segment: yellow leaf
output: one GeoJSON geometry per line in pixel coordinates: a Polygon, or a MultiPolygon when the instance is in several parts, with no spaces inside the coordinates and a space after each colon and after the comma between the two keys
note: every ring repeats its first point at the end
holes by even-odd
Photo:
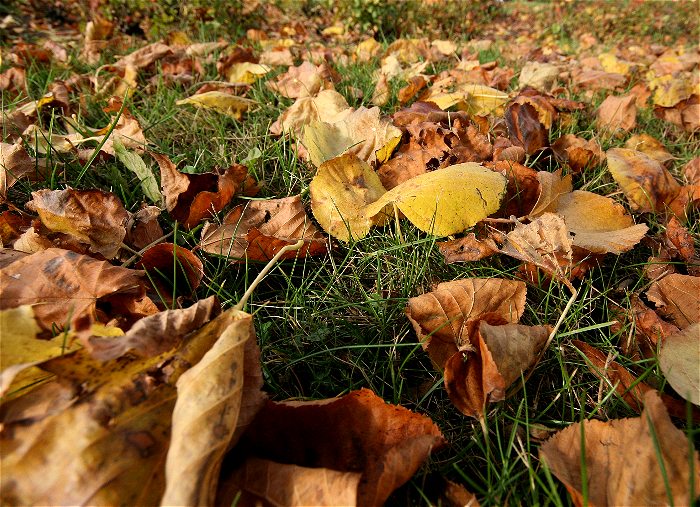
{"type": "Polygon", "coordinates": [[[389,218],[390,209],[380,214],[381,207],[370,216],[364,214],[364,209],[367,205],[376,201],[386,192],[377,175],[368,164],[352,154],[345,154],[322,163],[310,185],[311,203],[313,215],[326,232],[343,241],[349,241],[352,237],[359,239],[367,235],[371,226],[386,224],[389,218]]]}
{"type": "Polygon", "coordinates": [[[648,81],[648,86],[653,92],[653,103],[658,106],[667,107],[672,107],[680,102],[689,98],[695,91],[691,79],[684,74],[677,76],[673,76],[667,74],[648,81]]]}
{"type": "Polygon", "coordinates": [[[243,113],[249,109],[255,102],[255,101],[230,94],[216,91],[210,91],[203,93],[194,95],[176,102],[177,105],[191,104],[197,107],[214,110],[218,112],[232,117],[235,119],[241,119],[243,113]]]}
{"type": "Polygon", "coordinates": [[[229,82],[234,83],[238,83],[251,84],[270,71],[271,67],[265,65],[248,62],[240,62],[234,64],[227,70],[226,77],[229,82]]]}
{"type": "Polygon", "coordinates": [[[365,212],[368,217],[383,213],[388,205],[393,204],[420,230],[439,236],[445,236],[461,232],[498,210],[506,188],[507,178],[476,163],[465,163],[451,166],[414,177],[395,187],[368,206],[365,212]]]}
{"type": "Polygon", "coordinates": [[[614,54],[610,53],[603,53],[597,56],[599,61],[600,61],[601,65],[606,72],[615,73],[625,76],[630,73],[630,64],[624,61],[618,59],[614,54]]]}
{"type": "Polygon", "coordinates": [[[471,115],[475,115],[484,116],[493,113],[497,114],[501,111],[502,107],[508,100],[508,94],[494,88],[483,85],[473,84],[466,84],[459,87],[459,91],[464,94],[466,106],[465,110],[471,115]]]}

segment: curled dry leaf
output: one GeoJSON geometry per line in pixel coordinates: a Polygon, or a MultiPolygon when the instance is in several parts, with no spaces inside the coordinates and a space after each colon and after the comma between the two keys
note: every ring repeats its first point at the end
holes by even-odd
{"type": "Polygon", "coordinates": [[[685,399],[700,407],[700,372],[698,368],[700,361],[700,323],[695,322],[678,332],[664,339],[659,354],[659,365],[670,385],[685,399]]]}
{"type": "Polygon", "coordinates": [[[628,200],[633,210],[642,212],[661,211],[677,196],[680,190],[680,185],[659,161],[640,151],[622,148],[612,148],[606,152],[608,167],[614,179],[620,186],[628,200]]]}
{"type": "Polygon", "coordinates": [[[166,310],[143,318],[136,322],[125,335],[114,337],[104,337],[92,336],[86,340],[86,344],[92,357],[100,361],[106,361],[118,358],[129,352],[141,357],[152,357],[166,352],[178,344],[184,335],[199,328],[220,313],[220,306],[215,297],[212,296],[184,309],[166,310]]]}
{"type": "Polygon", "coordinates": [[[440,252],[443,256],[447,264],[458,262],[467,262],[481,260],[499,252],[498,246],[493,239],[489,237],[479,240],[473,232],[464,237],[454,240],[446,241],[437,243],[440,252]]]}
{"type": "Polygon", "coordinates": [[[596,120],[598,128],[605,132],[612,134],[616,134],[620,131],[628,132],[636,126],[636,96],[632,94],[622,97],[612,96],[608,96],[600,105],[596,113],[596,120]]]}
{"type": "Polygon", "coordinates": [[[0,309],[14,308],[23,305],[35,305],[34,311],[37,322],[45,331],[70,327],[76,331],[87,331],[94,322],[106,322],[111,318],[117,318],[127,327],[140,318],[157,312],[155,305],[146,297],[142,272],[114,266],[105,261],[101,261],[69,251],[55,248],[50,248],[17,260],[0,271],[0,309]],[[101,310],[96,309],[99,301],[101,310]],[[109,307],[110,313],[104,313],[109,307]]]}
{"type": "Polygon", "coordinates": [[[506,193],[501,208],[496,216],[507,218],[512,216],[519,217],[525,217],[532,212],[542,193],[543,186],[540,182],[541,173],[514,161],[496,161],[483,164],[487,167],[504,175],[507,179],[506,193]]]}
{"type": "Polygon", "coordinates": [[[388,191],[376,201],[366,207],[365,212],[370,216],[385,213],[387,205],[393,204],[420,230],[439,236],[445,236],[462,232],[498,210],[505,192],[507,180],[500,174],[474,163],[463,163],[414,177],[388,191]]]}
{"type": "Polygon", "coordinates": [[[558,161],[568,164],[574,172],[582,172],[585,168],[597,166],[602,161],[605,156],[596,140],[585,140],[572,134],[566,134],[555,141],[551,146],[553,152],[558,161]]]}
{"type": "Polygon", "coordinates": [[[262,380],[259,364],[259,356],[252,315],[233,308],[217,318],[224,320],[218,327],[223,329],[216,340],[197,363],[179,377],[176,384],[177,396],[172,417],[172,434],[165,465],[166,487],[160,505],[213,505],[216,497],[220,468],[225,452],[232,447],[264,403],[265,397],[261,390],[262,380]]]}
{"type": "Polygon", "coordinates": [[[582,477],[587,478],[588,504],[600,506],[667,504],[690,505],[694,500],[690,495],[689,483],[700,484],[700,459],[697,452],[692,450],[692,455],[687,454],[689,447],[685,433],[674,426],[657,394],[653,392],[647,392],[644,397],[644,410],[640,418],[620,419],[606,422],[593,420],[573,424],[546,441],[540,448],[540,456],[558,479],[562,481],[571,495],[575,505],[584,506],[582,477]],[[664,479],[660,479],[660,466],[665,470],[664,479]]]}
{"type": "Polygon", "coordinates": [[[285,464],[253,457],[248,459],[232,473],[218,494],[218,498],[238,498],[238,506],[254,505],[261,501],[280,506],[305,506],[358,505],[357,500],[358,487],[362,474],[358,472],[346,472],[333,470],[328,468],[306,467],[290,464],[285,464]]]}
{"type": "Polygon", "coordinates": [[[377,161],[381,163],[386,161],[400,141],[402,134],[401,130],[394,126],[390,120],[381,118],[379,108],[375,107],[368,109],[363,106],[345,115],[343,119],[333,123],[318,121],[312,121],[304,128],[303,143],[307,150],[312,163],[318,167],[324,162],[347,152],[357,155],[361,159],[371,164],[377,161]]]}
{"type": "Polygon", "coordinates": [[[695,257],[696,251],[693,236],[681,223],[675,216],[671,216],[666,224],[665,239],[665,245],[670,256],[674,258],[679,258],[688,263],[692,262],[695,257]]]}
{"type": "MultiPolygon", "coordinates": [[[[286,464],[362,474],[357,490],[357,505],[382,505],[393,491],[408,480],[433,450],[443,446],[445,442],[439,429],[428,417],[414,413],[402,407],[388,404],[369,390],[361,389],[339,398],[308,402],[269,402],[259,413],[241,440],[240,447],[233,450],[240,457],[241,453],[286,464]]],[[[217,504],[230,504],[237,491],[237,487],[228,487],[223,479],[217,504]]],[[[264,486],[264,492],[274,488],[270,483],[264,486]]],[[[309,486],[302,482],[298,486],[301,491],[309,486]]],[[[282,505],[294,505],[288,497],[282,505]]]]}
{"type": "Polygon", "coordinates": [[[172,243],[163,242],[153,246],[147,249],[136,266],[145,271],[150,282],[156,290],[160,298],[169,304],[178,294],[187,297],[192,295],[201,282],[204,275],[203,265],[199,258],[188,249],[172,243]]]}
{"type": "Polygon", "coordinates": [[[482,279],[477,278],[440,283],[434,291],[409,299],[406,314],[424,348],[437,368],[444,369],[447,361],[461,349],[470,347],[470,341],[467,335],[470,324],[482,320],[488,315],[495,315],[507,323],[516,323],[524,311],[526,292],[526,287],[523,282],[500,279],[482,279]]]}
{"type": "Polygon", "coordinates": [[[51,190],[45,189],[32,192],[33,199],[26,204],[27,208],[38,213],[43,225],[51,232],[67,234],[84,243],[90,245],[90,250],[103,256],[108,259],[114,258],[119,250],[126,235],[126,225],[128,213],[118,197],[113,193],[100,190],[78,190],[70,188],[63,190],[51,190]]]}
{"type": "Polygon", "coordinates": [[[188,229],[195,227],[199,222],[222,210],[230,201],[236,193],[243,193],[256,192],[255,182],[248,174],[247,168],[239,164],[235,164],[221,173],[212,172],[199,174],[187,174],[179,172],[167,156],[151,153],[160,166],[161,174],[161,184],[165,200],[166,208],[176,220],[180,222],[188,229]]]}
{"type": "Polygon", "coordinates": [[[682,330],[694,323],[700,322],[700,277],[673,273],[653,282],[646,294],[649,300],[655,303],[659,313],[668,318],[682,330]]]}
{"type": "Polygon", "coordinates": [[[238,120],[242,118],[243,114],[257,103],[253,100],[220,91],[208,91],[203,93],[199,93],[177,101],[175,105],[183,105],[190,104],[200,108],[210,109],[238,120]]]}
{"type": "Polygon", "coordinates": [[[352,154],[346,154],[327,161],[320,166],[310,185],[311,204],[313,215],[327,233],[343,241],[349,241],[351,237],[359,239],[367,235],[371,226],[386,224],[390,215],[388,207],[381,212],[376,212],[371,215],[365,212],[365,207],[376,201],[386,192],[378,177],[368,164],[352,154]]]}
{"type": "Polygon", "coordinates": [[[548,129],[540,121],[538,112],[530,103],[512,103],[506,109],[504,115],[510,138],[515,145],[523,147],[526,153],[530,155],[549,145],[548,144],[548,129]]]}
{"type": "Polygon", "coordinates": [[[299,250],[287,252],[283,258],[321,254],[327,251],[326,238],[310,220],[306,214],[300,196],[296,195],[287,198],[258,201],[251,201],[244,205],[237,206],[227,214],[220,225],[207,223],[202,231],[201,247],[206,252],[227,257],[233,260],[245,259],[259,261],[268,261],[284,246],[293,244],[302,238],[306,245],[299,250]]]}
{"type": "Polygon", "coordinates": [[[125,239],[125,243],[136,250],[140,250],[165,236],[158,220],[161,213],[161,209],[155,206],[144,206],[135,213],[130,215],[126,225],[127,233],[125,239]]]}

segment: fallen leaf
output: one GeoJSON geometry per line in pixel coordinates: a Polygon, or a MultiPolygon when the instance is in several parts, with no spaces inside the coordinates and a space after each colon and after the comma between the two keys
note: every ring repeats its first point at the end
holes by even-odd
{"type": "Polygon", "coordinates": [[[269,261],[279,249],[303,239],[306,243],[300,250],[288,252],[284,258],[290,258],[321,254],[327,251],[326,239],[307,216],[299,195],[285,198],[259,201],[249,201],[247,205],[239,205],[227,214],[220,226],[208,222],[203,229],[200,243],[203,250],[209,253],[224,256],[233,260],[247,259],[257,261],[269,261]]]}
{"type": "Polygon", "coordinates": [[[314,97],[324,88],[331,88],[332,84],[330,70],[326,65],[317,66],[308,61],[304,61],[301,65],[289,68],[286,73],[282,74],[273,82],[267,81],[266,86],[273,91],[288,98],[314,97]]]}
{"type": "Polygon", "coordinates": [[[266,74],[272,70],[271,67],[257,63],[251,62],[238,62],[230,65],[226,70],[225,77],[229,82],[234,83],[252,84],[266,74]]]}
{"type": "Polygon", "coordinates": [[[636,126],[636,96],[631,94],[626,96],[609,96],[602,102],[597,111],[596,116],[596,121],[598,128],[607,133],[616,134],[620,131],[628,132],[636,126]]]}
{"type": "Polygon", "coordinates": [[[45,169],[43,164],[29,155],[21,143],[9,144],[0,141],[0,202],[7,198],[7,190],[23,177],[32,175],[39,176],[43,175],[45,169]]]}
{"type": "Polygon", "coordinates": [[[137,153],[128,150],[118,141],[114,141],[114,147],[115,155],[124,165],[128,169],[135,174],[139,181],[143,192],[146,197],[154,203],[159,204],[163,201],[163,197],[159,189],[159,185],[152,170],[137,153]]]}
{"type": "Polygon", "coordinates": [[[357,44],[355,48],[354,53],[358,60],[362,62],[366,62],[377,56],[381,49],[381,45],[372,37],[370,37],[357,44]]]}
{"type": "Polygon", "coordinates": [[[643,212],[662,211],[665,205],[669,204],[680,191],[680,186],[669,172],[662,166],[660,162],[639,151],[621,148],[613,148],[606,151],[606,156],[609,170],[615,180],[620,186],[628,200],[633,210],[643,212]]]}
{"type": "Polygon", "coordinates": [[[471,344],[466,331],[470,324],[481,320],[492,314],[508,323],[517,323],[525,308],[526,287],[524,283],[519,281],[492,278],[488,279],[473,278],[440,283],[434,291],[409,299],[406,314],[416,332],[419,341],[428,353],[434,365],[440,370],[444,369],[448,360],[462,348],[469,348],[471,344]]]}
{"type": "Polygon", "coordinates": [[[518,146],[522,146],[525,150],[526,154],[531,155],[543,148],[548,146],[548,131],[540,121],[538,113],[534,107],[528,103],[523,104],[513,103],[506,108],[504,115],[511,141],[518,146]]]}
{"type": "Polygon", "coordinates": [[[306,125],[303,135],[303,143],[313,164],[318,167],[324,162],[347,152],[357,155],[361,159],[371,164],[377,161],[381,163],[387,160],[401,139],[402,133],[399,129],[393,126],[389,120],[381,118],[379,108],[375,107],[369,109],[361,107],[346,115],[342,120],[332,123],[317,121],[313,121],[306,125]]]}
{"type": "Polygon", "coordinates": [[[655,106],[668,107],[673,107],[692,96],[694,92],[691,75],[683,74],[674,76],[667,74],[649,80],[647,84],[653,92],[652,99],[655,106]]]}
{"type": "Polygon", "coordinates": [[[518,87],[521,89],[529,86],[537,90],[544,92],[550,92],[552,88],[555,84],[560,72],[559,67],[553,64],[530,61],[525,63],[520,72],[518,87]]]}
{"type": "Polygon", "coordinates": [[[548,210],[550,211],[555,208],[561,196],[572,192],[573,188],[572,181],[572,175],[567,175],[563,177],[561,169],[553,173],[542,171],[536,173],[537,180],[539,181],[539,194],[537,200],[528,215],[531,219],[548,210]]]}
{"type": "Polygon", "coordinates": [[[692,324],[700,322],[700,277],[673,273],[653,282],[646,294],[649,300],[655,303],[659,313],[670,320],[681,329],[685,329],[692,324]]]}
{"type": "Polygon", "coordinates": [[[168,55],[172,54],[172,49],[168,46],[160,42],[156,42],[138,49],[125,56],[118,59],[112,64],[107,65],[107,68],[114,70],[123,70],[129,67],[133,67],[137,69],[142,69],[149,66],[168,55]]]}
{"type": "Polygon", "coordinates": [[[139,251],[163,238],[164,234],[158,220],[161,213],[161,209],[154,206],[144,206],[135,213],[130,215],[126,225],[127,233],[125,239],[125,243],[134,249],[139,251]]]}
{"type": "Polygon", "coordinates": [[[472,163],[463,163],[414,177],[388,191],[365,209],[367,216],[373,216],[385,213],[386,205],[394,205],[420,230],[439,236],[445,236],[462,232],[498,210],[505,192],[507,181],[505,177],[478,164],[472,163]]]}
{"type": "Polygon", "coordinates": [[[121,201],[114,193],[97,190],[77,190],[69,187],[64,190],[52,190],[44,189],[32,192],[33,199],[26,204],[27,208],[38,213],[43,225],[51,232],[67,234],[90,246],[91,251],[102,255],[108,259],[115,258],[126,235],[126,225],[128,214],[121,201]]]}
{"type": "Polygon", "coordinates": [[[216,91],[210,91],[202,93],[196,94],[184,99],[178,100],[175,105],[182,105],[189,104],[206,109],[210,109],[229,116],[237,120],[241,119],[244,112],[248,111],[256,102],[252,100],[227,93],[216,91]]]}
{"type": "Polygon", "coordinates": [[[199,258],[186,248],[172,243],[163,242],[152,246],[144,252],[136,267],[145,270],[148,279],[160,298],[167,304],[171,304],[176,297],[190,297],[200,285],[204,275],[203,265],[199,258]]]}
{"type": "Polygon", "coordinates": [[[334,90],[321,90],[315,97],[302,97],[296,100],[294,104],[281,113],[279,117],[270,127],[270,132],[274,135],[280,135],[284,133],[290,133],[299,139],[304,127],[314,121],[319,121],[332,123],[340,120],[352,111],[344,97],[334,90]]]}
{"type": "Polygon", "coordinates": [[[358,472],[345,472],[315,467],[304,467],[292,464],[285,464],[253,457],[248,459],[226,479],[226,484],[220,487],[217,498],[231,499],[238,498],[238,505],[253,505],[258,501],[281,506],[285,505],[294,506],[312,505],[316,506],[331,505],[357,505],[358,487],[362,474],[358,472]]]}
{"type": "Polygon", "coordinates": [[[359,239],[367,235],[371,226],[386,224],[390,215],[388,209],[381,213],[377,212],[370,214],[365,213],[366,206],[377,201],[386,192],[377,175],[366,162],[351,154],[346,154],[327,161],[320,165],[316,174],[309,186],[311,198],[312,213],[321,227],[330,235],[344,241],[348,241],[352,238],[359,239]]]}
{"type": "Polygon", "coordinates": [[[222,210],[230,201],[235,194],[239,192],[245,193],[255,186],[254,181],[248,175],[247,168],[239,164],[235,164],[221,173],[212,172],[197,174],[187,174],[179,172],[169,158],[163,155],[151,153],[160,166],[161,174],[161,185],[165,200],[166,208],[176,220],[180,222],[188,229],[194,228],[199,222],[222,210]]]}
{"type": "Polygon", "coordinates": [[[668,151],[661,142],[648,134],[644,133],[632,135],[625,143],[624,148],[641,152],[647,155],[651,158],[658,161],[659,163],[664,164],[674,159],[674,158],[668,151]]]}
{"type": "Polygon", "coordinates": [[[440,252],[443,256],[447,264],[458,262],[465,262],[481,260],[499,252],[499,248],[491,238],[477,239],[473,232],[464,237],[454,240],[437,243],[440,252]]]}
{"type": "Polygon", "coordinates": [[[101,261],[69,251],[55,248],[50,248],[17,260],[0,271],[0,292],[4,295],[0,300],[0,309],[7,309],[30,304],[35,306],[34,311],[37,322],[45,331],[70,328],[77,332],[88,331],[93,322],[107,322],[109,317],[119,317],[126,327],[143,316],[158,312],[154,304],[146,297],[142,272],[114,266],[105,261],[101,261]],[[98,312],[98,303],[105,309],[111,310],[106,319],[102,311],[98,312]]]}
{"type": "Polygon", "coordinates": [[[575,172],[580,172],[589,167],[594,167],[601,163],[605,156],[601,149],[599,144],[594,140],[585,140],[572,134],[566,134],[552,143],[551,148],[555,156],[560,163],[566,163],[575,172]]]}
{"type": "MultiPolygon", "coordinates": [[[[240,457],[240,451],[256,457],[299,466],[362,474],[357,490],[357,505],[382,505],[393,491],[408,480],[433,450],[442,447],[445,442],[437,426],[427,417],[410,411],[402,407],[388,404],[368,389],[360,389],[340,398],[306,402],[269,402],[259,413],[241,440],[241,451],[234,450],[240,457]]],[[[236,488],[226,488],[217,499],[217,504],[230,504],[236,493],[236,488]]],[[[294,505],[288,497],[282,505],[294,505]]],[[[297,486],[302,490],[307,488],[303,482],[297,486]]],[[[269,482],[265,490],[276,488],[269,482]]]]}
{"type": "Polygon", "coordinates": [[[700,407],[700,373],[697,368],[700,363],[700,323],[696,322],[689,325],[682,330],[664,339],[659,352],[659,365],[670,385],[685,399],[700,407]]]}
{"type": "Polygon", "coordinates": [[[588,504],[600,506],[665,504],[669,502],[680,505],[693,503],[688,489],[691,482],[700,483],[700,460],[696,451],[692,450],[692,456],[688,456],[688,443],[686,435],[673,425],[658,395],[649,391],[644,397],[644,410],[641,417],[608,421],[591,420],[571,425],[548,440],[540,448],[540,456],[558,479],[562,481],[571,495],[573,503],[578,506],[585,505],[582,478],[587,481],[585,488],[588,493],[588,504]],[[659,466],[665,470],[664,480],[659,480],[659,466]]]}

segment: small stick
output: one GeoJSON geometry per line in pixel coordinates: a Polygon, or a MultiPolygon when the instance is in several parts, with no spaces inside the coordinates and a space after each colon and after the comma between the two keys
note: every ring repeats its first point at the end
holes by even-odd
{"type": "Polygon", "coordinates": [[[274,266],[279,258],[286,252],[300,249],[304,244],[304,240],[300,239],[298,242],[292,245],[286,245],[278,251],[257,276],[250,285],[238,303],[233,308],[238,311],[242,311],[242,310],[251,294],[267,274],[274,266]]]}

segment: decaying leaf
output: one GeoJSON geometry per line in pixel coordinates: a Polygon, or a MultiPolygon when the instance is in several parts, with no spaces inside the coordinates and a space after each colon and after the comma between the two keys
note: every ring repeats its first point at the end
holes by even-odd
{"type": "Polygon", "coordinates": [[[559,75],[560,71],[558,66],[550,63],[544,63],[532,61],[527,61],[521,70],[518,84],[520,89],[524,88],[529,86],[542,92],[549,92],[555,83],[559,75]]]}
{"type": "Polygon", "coordinates": [[[286,73],[280,75],[275,82],[267,82],[266,86],[277,93],[285,97],[291,98],[312,97],[318,94],[321,89],[332,86],[330,79],[331,78],[330,69],[325,65],[317,66],[308,61],[304,61],[302,64],[296,67],[290,67],[286,73]]]}
{"type": "Polygon", "coordinates": [[[478,239],[474,233],[471,233],[462,238],[437,243],[441,254],[444,256],[446,263],[477,261],[499,252],[498,245],[490,238],[478,239]]]}
{"type": "Polygon", "coordinates": [[[640,151],[621,148],[612,148],[606,152],[608,167],[613,177],[620,186],[631,205],[632,209],[642,212],[662,211],[680,191],[680,186],[669,172],[663,166],[660,162],[640,151]]]}
{"type": "Polygon", "coordinates": [[[665,504],[690,505],[694,499],[690,497],[691,483],[700,484],[700,459],[696,451],[692,450],[692,457],[688,453],[689,446],[685,433],[674,426],[657,394],[649,391],[644,397],[644,410],[641,417],[608,421],[591,420],[573,424],[546,441],[540,448],[540,456],[558,479],[562,481],[571,495],[575,505],[584,506],[584,486],[587,493],[589,505],[603,506],[665,504]]]}
{"type": "Polygon", "coordinates": [[[221,173],[212,172],[197,174],[187,174],[179,172],[169,158],[163,155],[152,153],[161,168],[161,184],[165,200],[166,208],[176,220],[180,221],[188,229],[195,227],[199,222],[222,210],[237,192],[247,192],[255,188],[254,181],[248,175],[247,168],[239,164],[235,164],[221,173]]]}
{"type": "Polygon", "coordinates": [[[235,95],[218,91],[210,91],[202,93],[196,94],[176,102],[177,105],[181,105],[190,104],[199,107],[213,110],[231,117],[237,120],[241,119],[244,112],[248,111],[252,106],[256,104],[255,101],[235,95]]]}
{"type": "Polygon", "coordinates": [[[236,260],[245,259],[259,261],[268,261],[285,245],[293,244],[302,238],[306,245],[296,252],[288,252],[288,257],[323,254],[327,249],[326,239],[307,216],[299,195],[285,198],[259,201],[251,201],[245,205],[239,205],[227,214],[220,225],[207,223],[202,231],[201,247],[204,251],[236,260]]]}
{"type": "MultiPolygon", "coordinates": [[[[259,413],[241,440],[240,447],[232,452],[288,464],[362,474],[357,490],[357,505],[380,506],[396,488],[408,480],[433,450],[445,444],[438,427],[427,417],[398,406],[387,404],[368,389],[361,389],[339,398],[307,402],[269,402],[259,413]]],[[[226,486],[226,480],[222,479],[223,486],[216,503],[230,505],[239,487],[226,486]]],[[[262,489],[265,493],[276,488],[268,481],[262,489]]],[[[293,506],[292,499],[287,497],[281,504],[293,506]]],[[[309,487],[302,481],[297,487],[302,491],[309,487]]],[[[254,479],[258,485],[261,479],[254,479]]]]}
{"type": "Polygon", "coordinates": [[[685,329],[692,324],[700,322],[700,277],[673,273],[653,282],[647,293],[649,300],[655,303],[659,313],[668,318],[681,329],[685,329]]]}
{"type": "Polygon", "coordinates": [[[464,163],[417,176],[408,180],[382,195],[378,200],[366,207],[366,212],[370,217],[383,213],[388,205],[394,205],[420,230],[439,236],[445,236],[462,232],[498,210],[506,189],[507,179],[500,174],[474,163],[464,163]]]}
{"type": "Polygon", "coordinates": [[[121,201],[114,193],[97,190],[78,190],[70,188],[63,190],[51,190],[45,189],[32,192],[33,199],[26,204],[27,208],[38,213],[43,225],[51,232],[67,234],[90,246],[90,250],[110,259],[116,256],[126,235],[126,225],[128,214],[121,201]]]}
{"type": "Polygon", "coordinates": [[[34,174],[43,174],[43,164],[28,155],[21,143],[11,144],[0,142],[0,201],[5,201],[7,194],[7,190],[17,182],[20,178],[34,174]]]}
{"type": "Polygon", "coordinates": [[[106,322],[109,317],[119,318],[125,328],[143,316],[158,312],[156,306],[146,297],[142,272],[115,266],[74,252],[55,248],[50,248],[17,260],[0,270],[0,309],[7,309],[29,304],[35,305],[34,312],[37,322],[43,330],[64,329],[70,327],[75,331],[88,331],[93,322],[106,322]],[[97,309],[98,301],[104,309],[109,309],[110,313],[106,315],[97,309]]]}
{"type": "Polygon", "coordinates": [[[678,332],[664,339],[659,354],[659,365],[670,385],[683,397],[696,405],[700,405],[700,372],[698,368],[700,361],[700,323],[695,322],[678,332]]]}
{"type": "Polygon", "coordinates": [[[524,148],[526,154],[533,154],[544,147],[548,146],[548,130],[541,122],[537,110],[530,103],[512,103],[506,108],[504,116],[510,137],[511,141],[515,144],[524,148]]]}

